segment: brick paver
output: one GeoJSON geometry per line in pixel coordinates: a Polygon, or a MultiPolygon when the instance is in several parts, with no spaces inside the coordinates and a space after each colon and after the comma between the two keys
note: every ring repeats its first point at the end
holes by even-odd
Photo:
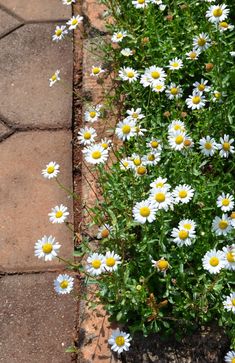
{"type": "Polygon", "coordinates": [[[73,250],[73,241],[71,233],[64,225],[53,225],[49,223],[48,214],[54,205],[63,204],[69,207],[70,216],[69,221],[73,222],[73,203],[65,191],[60,189],[54,180],[46,180],[41,175],[41,171],[49,161],[57,161],[61,167],[60,179],[68,188],[72,189],[72,83],[73,63],[72,42],[68,40],[56,44],[52,42],[51,37],[57,21],[61,22],[71,17],[71,7],[64,6],[60,0],[6,0],[0,0],[0,153],[1,170],[0,177],[1,226],[0,231],[1,256],[0,261],[0,303],[1,307],[0,318],[0,363],[69,363],[76,360],[64,350],[76,340],[76,332],[77,300],[74,292],[67,296],[57,296],[54,290],[53,281],[57,275],[64,270],[65,265],[57,260],[47,263],[34,257],[34,243],[44,235],[54,235],[61,245],[61,257],[72,258],[73,250]],[[60,69],[63,81],[50,88],[48,80],[56,69],[60,69]]]}

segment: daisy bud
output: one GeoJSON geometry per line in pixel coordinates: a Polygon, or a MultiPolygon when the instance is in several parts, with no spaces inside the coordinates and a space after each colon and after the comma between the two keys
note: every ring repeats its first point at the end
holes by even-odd
{"type": "Polygon", "coordinates": [[[170,117],[171,113],[169,111],[165,111],[163,114],[164,117],[170,117]]]}
{"type": "Polygon", "coordinates": [[[187,4],[183,4],[181,5],[180,6],[181,10],[183,10],[188,9],[188,5],[187,4]]]}
{"type": "Polygon", "coordinates": [[[145,44],[149,42],[149,37],[145,37],[142,39],[142,43],[145,44]]]}
{"type": "Polygon", "coordinates": [[[206,63],[205,66],[206,71],[209,72],[214,68],[214,64],[212,63],[206,63]]]}
{"type": "Polygon", "coordinates": [[[187,112],[181,112],[181,117],[183,118],[187,117],[188,113],[187,115],[187,112]]]}
{"type": "Polygon", "coordinates": [[[170,15],[170,14],[166,16],[166,20],[168,21],[172,21],[173,19],[173,15],[170,15]]]}

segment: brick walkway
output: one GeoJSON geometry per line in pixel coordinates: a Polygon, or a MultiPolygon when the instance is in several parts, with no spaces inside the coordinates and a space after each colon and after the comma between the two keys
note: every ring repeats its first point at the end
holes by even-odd
{"type": "Polygon", "coordinates": [[[1,307],[0,318],[0,363],[71,363],[71,355],[64,352],[66,347],[73,343],[75,322],[77,310],[77,303],[74,294],[62,297],[55,294],[53,287],[53,280],[65,267],[56,260],[49,264],[34,257],[34,243],[44,235],[53,235],[62,244],[61,253],[64,257],[71,258],[73,247],[72,237],[64,225],[53,225],[49,223],[48,214],[54,205],[63,204],[69,207],[72,220],[72,203],[53,181],[48,181],[41,176],[41,171],[49,161],[57,161],[61,167],[61,181],[72,188],[72,150],[71,146],[72,134],[71,130],[72,120],[72,70],[73,62],[72,43],[67,41],[56,44],[50,40],[56,24],[64,22],[71,17],[71,7],[65,6],[58,0],[0,0],[0,153],[1,169],[0,178],[1,222],[0,241],[1,245],[0,264],[0,303],[1,307]],[[69,87],[66,91],[61,83],[50,89],[48,79],[58,68],[69,87]]]}

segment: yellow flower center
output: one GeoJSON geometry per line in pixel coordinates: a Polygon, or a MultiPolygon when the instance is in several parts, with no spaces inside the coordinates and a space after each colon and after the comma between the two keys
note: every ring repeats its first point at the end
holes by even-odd
{"type": "Polygon", "coordinates": [[[221,220],[219,223],[219,228],[223,230],[227,228],[228,226],[228,222],[225,220],[221,220]]]}
{"type": "Polygon", "coordinates": [[[178,235],[180,239],[184,240],[188,237],[189,233],[188,231],[182,230],[180,231],[179,231],[178,235]]]}
{"type": "Polygon", "coordinates": [[[124,167],[128,167],[129,166],[129,162],[127,161],[123,161],[122,163],[124,167]]]}
{"type": "Polygon", "coordinates": [[[184,146],[189,147],[191,145],[191,141],[189,139],[185,139],[187,140],[184,140],[184,146]]]}
{"type": "Polygon", "coordinates": [[[133,118],[138,118],[139,115],[137,115],[139,114],[134,112],[132,115],[133,118]]]}
{"type": "Polygon", "coordinates": [[[145,174],[147,170],[145,166],[141,166],[137,167],[137,170],[136,171],[138,175],[144,175],[145,174]]]}
{"type": "Polygon", "coordinates": [[[160,203],[165,201],[165,194],[163,193],[157,193],[155,196],[155,200],[160,203]]]}
{"type": "Polygon", "coordinates": [[[129,71],[126,73],[128,78],[133,78],[134,76],[134,72],[133,71],[129,71]]]}
{"type": "Polygon", "coordinates": [[[78,22],[78,20],[77,19],[73,19],[71,23],[72,25],[76,25],[78,22]]]}
{"type": "Polygon", "coordinates": [[[214,256],[215,257],[210,258],[209,262],[211,266],[216,267],[219,263],[219,259],[218,258],[214,256]]]}
{"type": "Polygon", "coordinates": [[[92,71],[94,73],[92,74],[96,74],[95,75],[100,73],[100,68],[98,67],[94,67],[92,71]]]}
{"type": "Polygon", "coordinates": [[[163,87],[163,85],[159,84],[154,86],[155,89],[160,91],[163,87]]]}
{"type": "Polygon", "coordinates": [[[147,156],[148,160],[149,161],[154,161],[155,159],[155,158],[154,154],[148,154],[148,158],[147,156]]]}
{"type": "Polygon", "coordinates": [[[115,36],[119,39],[121,39],[123,37],[122,33],[119,33],[115,36]]]}
{"type": "Polygon", "coordinates": [[[59,211],[56,212],[55,217],[57,218],[61,218],[63,216],[63,212],[59,210],[59,211]]]}
{"type": "Polygon", "coordinates": [[[201,97],[199,96],[196,96],[192,97],[192,103],[195,104],[199,104],[201,100],[201,97]]]}
{"type": "Polygon", "coordinates": [[[108,144],[106,143],[102,143],[101,146],[105,149],[107,149],[108,148],[108,144]]]}
{"type": "Polygon", "coordinates": [[[223,143],[223,148],[225,151],[229,151],[230,149],[230,144],[228,142],[224,142],[226,143],[223,143]]]}
{"type": "Polygon", "coordinates": [[[61,29],[57,29],[55,32],[56,36],[58,36],[58,37],[62,34],[62,30],[61,29]]]}
{"type": "Polygon", "coordinates": [[[230,200],[226,198],[222,200],[222,205],[224,206],[228,206],[230,204],[230,200]]]}
{"type": "MultiPolygon", "coordinates": [[[[235,306],[235,299],[234,297],[231,301],[233,306],[235,306]]],[[[234,362],[235,363],[235,356],[232,360],[232,363],[234,362]]]]}
{"type": "Polygon", "coordinates": [[[179,191],[178,195],[180,198],[184,198],[187,197],[188,194],[186,190],[182,190],[180,191],[179,191]]]}
{"type": "Polygon", "coordinates": [[[95,111],[91,111],[89,114],[91,118],[94,118],[96,116],[96,112],[95,111]]]}
{"type": "Polygon", "coordinates": [[[204,84],[200,84],[199,86],[198,84],[198,90],[200,91],[204,91],[205,89],[205,85],[204,84]]]}
{"type": "MultiPolygon", "coordinates": [[[[117,336],[115,339],[115,341],[116,345],[120,347],[124,345],[125,344],[125,340],[123,336],[117,336]]],[[[138,0],[138,2],[142,3],[143,0],[138,0]]]]}
{"type": "Polygon", "coordinates": [[[151,72],[151,74],[152,78],[157,79],[160,77],[160,73],[158,71],[155,71],[151,72]]]}
{"type": "Polygon", "coordinates": [[[179,67],[179,63],[178,62],[174,62],[170,65],[174,68],[178,68],[179,67]]]}
{"type": "Polygon", "coordinates": [[[115,260],[113,257],[110,257],[106,259],[106,265],[109,267],[113,267],[114,266],[116,261],[115,260]]]}
{"type": "Polygon", "coordinates": [[[63,280],[60,284],[60,286],[62,289],[66,289],[67,288],[69,283],[68,282],[67,280],[63,280]]]}
{"type": "Polygon", "coordinates": [[[123,134],[129,134],[131,130],[131,127],[128,125],[124,125],[123,127],[122,125],[122,130],[123,134]]]}
{"type": "Polygon", "coordinates": [[[159,144],[157,141],[152,141],[151,144],[152,149],[153,148],[157,148],[159,144]]]}
{"type": "Polygon", "coordinates": [[[56,81],[57,77],[56,74],[53,74],[53,76],[51,78],[52,81],[56,81]]]}
{"type": "Polygon", "coordinates": [[[174,130],[176,131],[181,129],[181,126],[177,124],[175,125],[174,126],[174,130]]]}
{"type": "Polygon", "coordinates": [[[185,229],[190,230],[191,230],[192,226],[191,224],[187,223],[186,223],[183,225],[185,229]]]}
{"type": "Polygon", "coordinates": [[[221,22],[220,21],[219,26],[226,29],[228,28],[228,23],[226,22],[221,22]]]}
{"type": "Polygon", "coordinates": [[[226,257],[228,261],[228,262],[232,263],[235,262],[235,260],[234,255],[230,252],[229,251],[226,255],[226,257]]]}
{"type": "Polygon", "coordinates": [[[213,16],[216,17],[220,17],[221,16],[223,12],[222,9],[218,7],[219,8],[214,9],[213,12],[213,16]]]}
{"type": "Polygon", "coordinates": [[[231,363],[235,363],[235,357],[233,357],[231,363]]]}
{"type": "Polygon", "coordinates": [[[182,135],[178,135],[175,139],[175,143],[178,145],[182,143],[184,139],[182,135]]]}
{"type": "Polygon", "coordinates": [[[102,238],[107,238],[109,234],[109,230],[106,228],[102,230],[101,233],[102,238]]]}
{"type": "Polygon", "coordinates": [[[167,261],[163,259],[158,261],[157,262],[157,266],[161,271],[164,270],[168,269],[169,265],[168,261],[167,261]]]}
{"type": "Polygon", "coordinates": [[[51,243],[45,243],[42,247],[43,252],[46,254],[52,253],[51,252],[53,249],[53,247],[51,243]]]}
{"type": "Polygon", "coordinates": [[[206,148],[204,149],[210,150],[212,148],[212,144],[210,142],[206,142],[204,146],[206,148]]]}
{"type": "Polygon", "coordinates": [[[148,217],[150,215],[150,211],[151,212],[149,207],[141,207],[139,213],[140,211],[140,215],[143,217],[148,217]]]}
{"type": "Polygon", "coordinates": [[[50,166],[47,168],[47,172],[48,174],[52,174],[55,170],[54,166],[50,166]]]}
{"type": "Polygon", "coordinates": [[[221,97],[221,93],[219,92],[214,92],[214,94],[215,98],[220,99],[221,97]]]}
{"type": "Polygon", "coordinates": [[[202,38],[198,38],[197,43],[199,46],[204,46],[206,43],[206,39],[202,38]]]}
{"type": "Polygon", "coordinates": [[[230,216],[231,219],[235,219],[235,212],[233,211],[230,216]]]}
{"type": "Polygon", "coordinates": [[[156,187],[163,187],[164,185],[164,183],[162,182],[158,182],[160,183],[156,183],[156,187]]]}
{"type": "Polygon", "coordinates": [[[173,95],[177,95],[179,92],[177,87],[174,87],[170,89],[170,93],[173,95]]]}
{"type": "Polygon", "coordinates": [[[100,151],[96,150],[98,151],[94,151],[91,156],[92,156],[93,159],[97,159],[101,158],[101,154],[102,155],[100,151]]]}
{"type": "Polygon", "coordinates": [[[195,59],[197,57],[197,53],[195,52],[191,52],[189,55],[189,56],[191,59],[195,59]]]}
{"type": "Polygon", "coordinates": [[[100,268],[101,264],[101,261],[97,259],[96,259],[94,260],[93,260],[91,264],[93,268],[97,269],[100,268]]]}
{"type": "Polygon", "coordinates": [[[87,133],[86,131],[83,135],[84,139],[89,140],[91,137],[91,133],[87,131],[87,133]]]}
{"type": "Polygon", "coordinates": [[[133,160],[133,162],[135,166],[139,166],[141,163],[141,159],[137,158],[133,160]]]}

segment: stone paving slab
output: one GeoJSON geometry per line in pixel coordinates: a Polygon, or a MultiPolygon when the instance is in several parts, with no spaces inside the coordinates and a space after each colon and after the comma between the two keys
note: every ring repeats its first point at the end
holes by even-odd
{"type": "Polygon", "coordinates": [[[103,32],[107,31],[104,23],[103,16],[104,12],[106,9],[105,5],[93,0],[85,0],[87,1],[83,1],[82,6],[83,13],[87,16],[91,26],[100,31],[103,32]]]}
{"type": "Polygon", "coordinates": [[[1,103],[0,114],[12,124],[20,128],[24,127],[51,128],[65,127],[69,128],[71,126],[72,104],[72,67],[73,63],[72,42],[68,39],[58,43],[52,42],[51,38],[55,28],[55,24],[27,24],[0,40],[0,77],[1,81],[0,94],[1,103]],[[63,83],[58,83],[50,88],[48,80],[57,69],[61,69],[61,79],[63,79],[63,83]]]}
{"type": "Polygon", "coordinates": [[[74,330],[76,315],[76,302],[73,295],[58,296],[55,292],[53,286],[53,280],[59,275],[55,273],[43,273],[39,274],[33,274],[4,276],[0,280],[0,303],[1,307],[0,316],[0,363],[71,363],[71,357],[69,353],[65,353],[65,349],[72,344],[75,334],[74,330]]]}
{"type": "Polygon", "coordinates": [[[57,259],[50,262],[41,261],[34,256],[34,243],[44,235],[51,235],[55,236],[62,246],[60,250],[61,257],[72,258],[73,248],[72,233],[66,228],[65,224],[53,224],[49,222],[48,215],[52,207],[61,204],[68,206],[72,217],[72,200],[67,198],[66,193],[57,186],[55,180],[47,180],[41,176],[41,170],[51,161],[55,161],[59,163],[61,167],[61,174],[60,179],[67,187],[72,187],[72,164],[71,131],[38,131],[20,132],[13,135],[0,144],[0,158],[1,162],[0,185],[0,218],[1,222],[0,231],[0,243],[1,247],[0,262],[0,271],[10,272],[32,270],[34,271],[52,268],[62,267],[62,265],[57,259]]]}
{"type": "Polygon", "coordinates": [[[0,37],[5,34],[7,33],[16,27],[21,24],[20,21],[0,8],[0,20],[1,18],[0,25],[0,37]]]}
{"type": "Polygon", "coordinates": [[[62,20],[70,18],[71,14],[71,6],[67,6],[63,5],[61,0],[29,0],[31,1],[25,0],[0,0],[0,4],[16,14],[17,15],[25,20],[30,21],[45,21],[62,20]]]}

